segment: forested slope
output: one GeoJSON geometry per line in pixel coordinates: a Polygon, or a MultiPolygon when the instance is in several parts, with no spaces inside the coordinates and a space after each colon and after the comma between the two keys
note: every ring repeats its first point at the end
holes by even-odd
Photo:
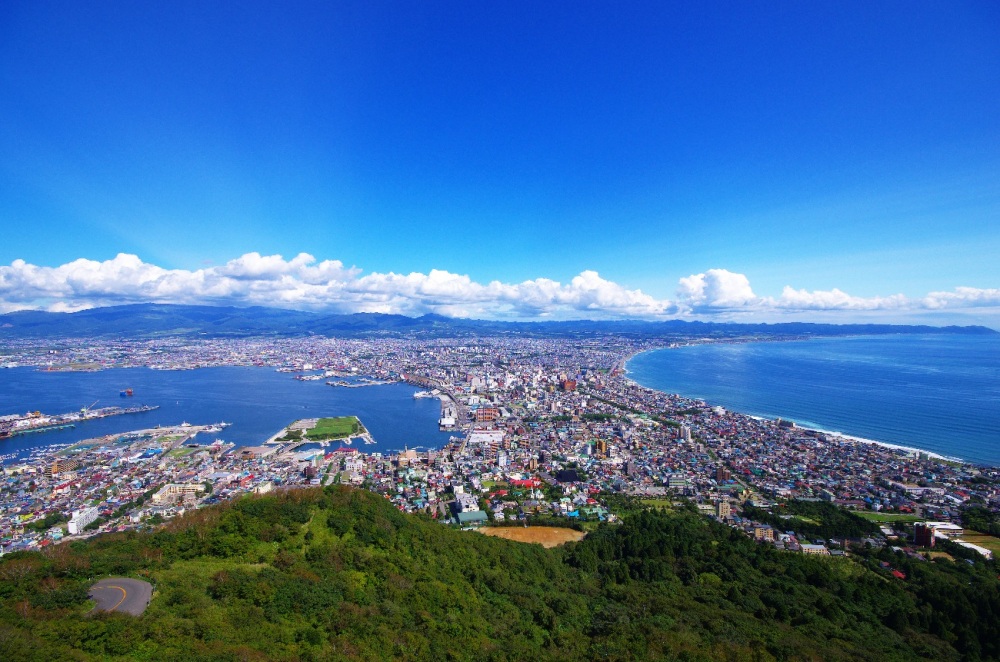
{"type": "Polygon", "coordinates": [[[693,513],[667,514],[639,510],[625,514],[624,525],[604,526],[581,542],[552,550],[450,529],[430,520],[402,514],[377,495],[338,486],[250,498],[195,512],[154,533],[113,535],[59,546],[44,554],[11,554],[0,561],[0,659],[386,659],[846,659],[989,659],[998,657],[1000,602],[996,566],[982,562],[917,562],[890,551],[864,552],[851,559],[818,558],[775,551],[693,513]],[[151,579],[157,588],[148,611],[139,619],[117,614],[87,616],[86,590],[94,577],[123,574],[151,579]],[[879,561],[905,570],[907,580],[894,578],[879,561]]]}

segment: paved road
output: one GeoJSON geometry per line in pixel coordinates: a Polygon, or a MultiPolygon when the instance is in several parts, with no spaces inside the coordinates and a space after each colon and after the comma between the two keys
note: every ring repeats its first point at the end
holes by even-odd
{"type": "Polygon", "coordinates": [[[148,605],[152,594],[152,587],[148,582],[129,578],[107,578],[99,581],[89,590],[89,596],[97,602],[96,611],[115,611],[124,612],[136,616],[141,615],[148,605]]]}

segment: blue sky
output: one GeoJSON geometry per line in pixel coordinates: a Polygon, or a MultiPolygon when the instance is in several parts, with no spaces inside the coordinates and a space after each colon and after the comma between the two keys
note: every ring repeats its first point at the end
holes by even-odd
{"type": "Polygon", "coordinates": [[[1000,10],[995,3],[669,3],[367,2],[353,3],[2,3],[0,15],[0,311],[32,306],[65,309],[137,300],[256,303],[325,309],[520,317],[685,316],[725,319],[912,320],[1000,324],[1000,10]]]}

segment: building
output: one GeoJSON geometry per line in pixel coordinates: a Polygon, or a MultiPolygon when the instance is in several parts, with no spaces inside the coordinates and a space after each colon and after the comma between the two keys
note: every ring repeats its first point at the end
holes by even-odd
{"type": "Polygon", "coordinates": [[[456,493],[455,506],[456,512],[459,513],[475,511],[479,511],[479,500],[475,495],[464,493],[456,493]]]}
{"type": "Polygon", "coordinates": [[[74,471],[80,467],[80,463],[78,459],[72,458],[61,458],[53,461],[52,464],[46,467],[44,473],[46,477],[51,478],[59,474],[74,471]]]}
{"type": "Polygon", "coordinates": [[[770,526],[762,525],[758,525],[753,528],[753,538],[758,541],[773,542],[775,538],[774,531],[770,526]]]}
{"type": "Polygon", "coordinates": [[[964,529],[959,525],[948,522],[936,521],[929,521],[924,523],[927,526],[933,527],[935,534],[942,537],[953,538],[961,535],[964,533],[964,529]]]}
{"type": "Polygon", "coordinates": [[[203,492],[206,488],[204,484],[200,483],[175,483],[165,485],[151,497],[154,504],[161,504],[172,501],[183,500],[190,497],[195,497],[198,493],[203,492]]]}
{"type": "Polygon", "coordinates": [[[488,520],[488,516],[484,511],[478,510],[471,511],[466,511],[458,513],[457,517],[458,523],[464,527],[476,527],[486,523],[488,520]]]}
{"type": "Polygon", "coordinates": [[[961,546],[972,550],[977,552],[983,556],[988,560],[993,558],[993,554],[990,550],[978,545],[957,539],[956,543],[961,546]]]}
{"type": "Polygon", "coordinates": [[[668,488],[683,494],[687,493],[690,486],[690,483],[687,477],[677,474],[671,474],[668,479],[668,488]]]}
{"type": "Polygon", "coordinates": [[[800,545],[802,553],[814,555],[829,555],[829,550],[824,545],[810,544],[804,543],[800,545]]]}
{"type": "Polygon", "coordinates": [[[83,530],[90,524],[96,520],[98,516],[98,509],[95,507],[87,507],[74,512],[68,524],[68,530],[71,535],[79,534],[83,530]]]}
{"type": "Polygon", "coordinates": [[[480,407],[475,410],[475,419],[477,423],[489,422],[493,422],[499,419],[500,415],[499,409],[495,407],[480,407]]]}
{"type": "Polygon", "coordinates": [[[935,527],[927,523],[917,523],[915,526],[914,541],[917,546],[930,548],[935,546],[935,527]]]}
{"type": "Polygon", "coordinates": [[[723,499],[716,503],[716,515],[719,519],[723,519],[728,518],[731,514],[731,506],[728,500],[723,499]]]}

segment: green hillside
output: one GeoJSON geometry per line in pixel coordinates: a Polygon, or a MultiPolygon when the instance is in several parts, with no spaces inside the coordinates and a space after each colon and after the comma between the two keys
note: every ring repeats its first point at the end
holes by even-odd
{"type": "Polygon", "coordinates": [[[687,660],[848,659],[996,659],[1000,653],[1000,595],[995,564],[983,562],[917,561],[887,550],[864,552],[851,559],[819,558],[775,551],[693,513],[628,512],[623,525],[604,526],[581,542],[550,550],[451,529],[428,519],[402,514],[380,496],[338,486],[243,499],[192,513],[152,534],[118,534],[56,547],[45,553],[14,553],[0,560],[0,659],[197,659],[242,660],[265,659],[683,659],[687,660]],[[150,608],[139,618],[115,614],[87,617],[90,578],[122,573],[151,580],[156,589],[150,608]],[[908,576],[897,579],[880,564],[884,561],[908,576]]]}

